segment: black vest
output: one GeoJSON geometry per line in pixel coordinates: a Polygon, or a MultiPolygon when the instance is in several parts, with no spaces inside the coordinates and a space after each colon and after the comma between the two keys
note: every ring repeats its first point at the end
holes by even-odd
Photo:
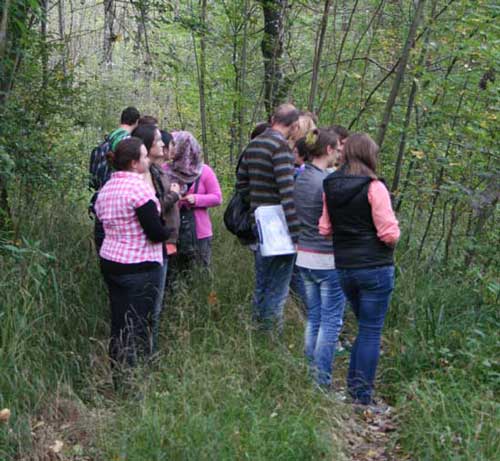
{"type": "Polygon", "coordinates": [[[372,217],[371,206],[368,200],[368,189],[372,179],[366,176],[355,176],[347,175],[342,171],[338,171],[328,176],[323,183],[327,206],[333,230],[333,242],[336,267],[340,269],[372,267],[389,265],[393,265],[393,248],[382,242],[377,236],[377,232],[372,217]]]}

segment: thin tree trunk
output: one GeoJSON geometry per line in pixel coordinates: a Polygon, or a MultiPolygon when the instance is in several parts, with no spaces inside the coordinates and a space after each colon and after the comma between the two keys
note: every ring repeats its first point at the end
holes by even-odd
{"type": "Polygon", "coordinates": [[[316,96],[317,90],[320,66],[321,58],[323,47],[325,34],[328,23],[328,17],[331,4],[331,0],[325,0],[324,9],[321,22],[320,30],[317,37],[313,62],[313,67],[311,81],[311,85],[309,97],[308,107],[309,111],[314,112],[314,101],[316,96]]]}
{"type": "Polygon", "coordinates": [[[206,21],[207,17],[207,0],[201,0],[201,24],[200,47],[200,60],[199,83],[200,107],[200,112],[202,135],[202,142],[204,161],[207,164],[209,159],[207,147],[207,127],[206,108],[205,95],[206,73],[206,35],[207,25],[206,21]]]}
{"type": "Polygon", "coordinates": [[[41,44],[41,56],[42,78],[42,87],[44,91],[47,88],[48,82],[48,59],[47,30],[48,14],[49,0],[41,0],[41,17],[40,22],[41,44]]]}
{"type": "Polygon", "coordinates": [[[243,132],[246,104],[245,105],[246,85],[247,63],[248,30],[247,22],[248,23],[247,17],[249,10],[249,0],[244,0],[243,23],[243,33],[240,66],[239,93],[238,97],[239,101],[238,135],[238,152],[242,151],[244,143],[243,137],[243,132]]]}
{"type": "Polygon", "coordinates": [[[104,12],[104,26],[103,49],[103,61],[107,69],[111,69],[113,64],[113,45],[115,38],[114,29],[115,11],[115,7],[114,0],[103,0],[104,12]]]}
{"type": "Polygon", "coordinates": [[[455,228],[458,217],[457,206],[459,201],[455,199],[452,207],[450,221],[449,228],[446,239],[445,246],[445,250],[443,264],[446,268],[449,260],[449,255],[452,242],[454,228],[455,228]]]}
{"type": "Polygon", "coordinates": [[[283,74],[281,68],[281,61],[283,50],[284,20],[285,12],[288,1],[286,0],[259,0],[262,6],[264,15],[264,33],[261,46],[264,64],[264,102],[267,113],[270,115],[277,104],[283,79],[283,74]]]}
{"type": "Polygon", "coordinates": [[[416,34],[422,15],[426,1],[427,0],[418,0],[418,2],[414,16],[401,57],[399,64],[389,97],[386,104],[377,137],[377,142],[380,148],[382,147],[389,122],[390,122],[391,114],[403,80],[410,54],[410,51],[414,44],[416,34]]]}
{"type": "Polygon", "coordinates": [[[65,0],[58,0],[58,17],[59,35],[61,43],[61,62],[62,70],[64,77],[67,77],[67,50],[65,36],[65,0]]]}
{"type": "MultiPolygon", "coordinates": [[[[418,258],[420,258],[426,239],[428,235],[435,211],[437,202],[440,195],[442,183],[444,178],[445,169],[444,165],[440,167],[437,179],[435,183],[431,205],[431,209],[421,241],[419,247],[418,254],[418,258]]],[[[454,131],[459,116],[466,91],[468,82],[468,79],[466,79],[463,90],[461,91],[459,101],[454,116],[451,129],[454,131]]],[[[451,137],[448,141],[446,150],[443,158],[447,158],[451,147],[451,137]]]]}
{"type": "Polygon", "coordinates": [[[341,27],[344,33],[337,56],[337,60],[334,73],[326,88],[322,99],[319,105],[317,112],[318,116],[320,114],[328,97],[328,94],[332,84],[335,82],[337,76],[342,55],[346,40],[350,30],[355,11],[356,11],[359,0],[355,0],[351,13],[349,17],[349,21],[347,27],[341,27]]]}

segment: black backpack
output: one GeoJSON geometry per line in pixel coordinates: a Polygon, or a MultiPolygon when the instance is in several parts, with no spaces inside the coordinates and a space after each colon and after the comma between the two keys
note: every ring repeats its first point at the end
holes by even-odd
{"type": "Polygon", "coordinates": [[[94,148],[91,153],[89,169],[89,188],[97,192],[110,178],[111,174],[111,170],[106,157],[107,153],[110,151],[111,143],[107,135],[104,142],[94,148]]]}

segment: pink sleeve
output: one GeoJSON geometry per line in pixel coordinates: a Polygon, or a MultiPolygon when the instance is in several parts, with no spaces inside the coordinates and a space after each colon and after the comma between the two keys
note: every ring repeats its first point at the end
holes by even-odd
{"type": "Polygon", "coordinates": [[[392,208],[390,196],[389,192],[384,184],[379,181],[372,181],[368,191],[368,200],[371,206],[372,212],[372,218],[377,231],[377,235],[380,240],[388,245],[394,246],[399,239],[400,235],[399,225],[392,208]]]}
{"type": "Polygon", "coordinates": [[[203,208],[214,207],[219,206],[222,202],[222,195],[219,183],[215,174],[211,168],[207,165],[203,165],[202,179],[205,187],[205,193],[201,194],[194,194],[195,198],[195,207],[203,208]]]}
{"type": "Polygon", "coordinates": [[[320,235],[327,236],[331,236],[332,234],[332,228],[330,219],[326,202],[326,198],[324,193],[323,195],[323,207],[322,214],[319,220],[318,226],[320,235]]]}

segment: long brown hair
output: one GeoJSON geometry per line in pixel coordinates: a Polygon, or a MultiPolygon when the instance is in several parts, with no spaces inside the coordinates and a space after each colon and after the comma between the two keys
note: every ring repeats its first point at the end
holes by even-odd
{"type": "Polygon", "coordinates": [[[376,172],[378,159],[379,147],[369,135],[364,133],[354,133],[348,137],[344,146],[344,155],[346,172],[351,175],[368,176],[374,179],[377,178],[376,172]]]}

